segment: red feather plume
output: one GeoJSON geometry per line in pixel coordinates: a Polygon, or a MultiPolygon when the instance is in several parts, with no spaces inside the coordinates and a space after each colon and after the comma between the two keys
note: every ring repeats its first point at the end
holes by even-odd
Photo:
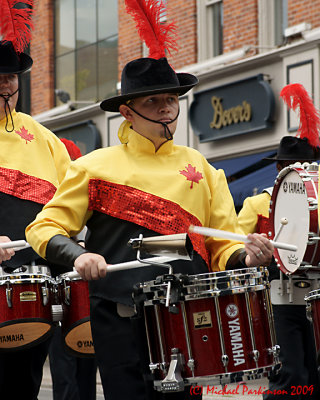
{"type": "Polygon", "coordinates": [[[296,110],[299,106],[299,114],[300,120],[298,132],[297,136],[298,136],[302,139],[307,138],[310,145],[317,148],[320,144],[319,136],[320,122],[319,112],[315,107],[312,100],[309,95],[305,88],[300,84],[294,83],[296,84],[290,84],[284,87],[280,92],[280,96],[290,109],[296,110]]]}
{"type": "Polygon", "coordinates": [[[172,50],[177,50],[177,46],[175,37],[176,35],[176,26],[174,22],[167,24],[161,24],[160,19],[166,9],[162,1],[152,0],[125,0],[126,6],[126,12],[130,14],[136,22],[136,26],[140,37],[146,44],[149,50],[149,58],[159,59],[166,56],[166,50],[170,55],[172,50]]]}
{"type": "Polygon", "coordinates": [[[32,18],[33,8],[28,8],[33,6],[33,0],[0,0],[0,33],[3,41],[10,41],[17,53],[23,52],[30,42],[31,38],[31,30],[33,29],[32,18]],[[24,3],[27,7],[25,8],[14,8],[19,3],[24,3]]]}
{"type": "Polygon", "coordinates": [[[82,156],[81,152],[79,148],[73,141],[63,138],[59,139],[63,142],[68,152],[71,159],[71,160],[75,160],[80,157],[82,156]]]}

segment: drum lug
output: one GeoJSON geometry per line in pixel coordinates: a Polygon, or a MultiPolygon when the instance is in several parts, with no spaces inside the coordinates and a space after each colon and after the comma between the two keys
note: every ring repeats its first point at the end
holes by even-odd
{"type": "Polygon", "coordinates": [[[257,362],[258,362],[258,360],[260,356],[260,354],[258,350],[256,349],[255,348],[252,352],[254,361],[257,362]]]}
{"type": "Polygon", "coordinates": [[[313,198],[307,198],[308,203],[308,207],[310,211],[313,211],[318,209],[318,204],[317,199],[313,198]]]}
{"type": "Polygon", "coordinates": [[[51,305],[51,311],[53,323],[54,322],[62,321],[63,317],[63,309],[62,305],[58,304],[60,305],[51,305]]]}
{"type": "Polygon", "coordinates": [[[42,289],[42,297],[43,305],[46,306],[48,304],[49,300],[49,290],[47,286],[42,286],[41,291],[42,289]]]}
{"type": "Polygon", "coordinates": [[[278,345],[274,345],[272,348],[268,349],[269,354],[273,354],[275,362],[277,363],[279,358],[280,350],[280,346],[278,345]]]}
{"type": "Polygon", "coordinates": [[[70,306],[70,286],[67,286],[65,282],[64,283],[64,301],[66,305],[70,306]]]}
{"type": "Polygon", "coordinates": [[[6,290],[6,296],[7,304],[9,308],[12,308],[12,289],[9,285],[8,283],[6,290]]]}
{"type": "Polygon", "coordinates": [[[228,355],[224,354],[223,354],[221,358],[222,363],[225,368],[227,368],[229,362],[229,358],[228,355]]]}
{"type": "Polygon", "coordinates": [[[185,362],[183,354],[181,354],[177,348],[172,348],[171,361],[169,367],[168,373],[164,380],[161,381],[161,390],[164,392],[178,392],[184,390],[184,381],[181,375],[182,370],[183,372],[185,362]]]}
{"type": "Polygon", "coordinates": [[[160,369],[160,367],[159,363],[150,363],[149,366],[150,371],[152,372],[158,369],[160,369]]]}
{"type": "Polygon", "coordinates": [[[195,363],[194,359],[189,359],[187,363],[187,365],[191,371],[193,375],[195,367],[195,363]]]}
{"type": "Polygon", "coordinates": [[[320,237],[318,236],[316,236],[316,234],[312,232],[309,232],[308,235],[308,240],[307,244],[310,245],[314,245],[318,243],[316,242],[320,240],[320,237]]]}
{"type": "Polygon", "coordinates": [[[313,322],[312,315],[312,307],[311,303],[307,303],[306,306],[306,316],[308,320],[312,323],[313,322]]]}

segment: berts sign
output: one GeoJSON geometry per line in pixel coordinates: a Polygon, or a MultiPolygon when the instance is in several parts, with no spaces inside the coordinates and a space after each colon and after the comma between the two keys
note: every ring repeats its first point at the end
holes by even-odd
{"type": "Polygon", "coordinates": [[[264,80],[263,74],[260,74],[255,76],[201,92],[194,93],[194,100],[191,105],[190,110],[190,121],[195,134],[199,136],[200,142],[206,142],[271,128],[273,120],[274,108],[275,102],[272,90],[268,82],[264,80]]]}

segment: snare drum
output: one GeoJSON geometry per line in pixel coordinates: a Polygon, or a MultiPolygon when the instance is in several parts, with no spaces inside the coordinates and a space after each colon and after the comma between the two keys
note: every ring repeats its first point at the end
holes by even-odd
{"type": "Polygon", "coordinates": [[[319,240],[318,211],[318,165],[305,163],[303,165],[297,163],[283,169],[278,175],[276,180],[271,199],[270,210],[271,231],[268,236],[274,237],[281,227],[281,230],[276,240],[280,242],[284,242],[298,246],[298,250],[294,252],[281,249],[275,249],[275,255],[276,261],[281,270],[286,274],[299,273],[306,270],[319,272],[320,251],[319,240]],[[285,226],[281,224],[284,217],[289,221],[285,226]]]}
{"type": "Polygon", "coordinates": [[[143,309],[144,313],[150,361],[150,368],[155,378],[154,385],[156,390],[165,392],[182,391],[185,385],[222,384],[250,379],[255,379],[270,375],[270,371],[278,369],[280,365],[278,360],[279,348],[276,343],[266,271],[263,267],[194,275],[186,277],[175,275],[177,281],[171,284],[171,299],[176,298],[169,308],[165,305],[168,287],[165,277],[160,277],[156,280],[142,284],[140,288],[145,296],[143,309]]]}
{"type": "Polygon", "coordinates": [[[83,281],[80,277],[71,277],[71,273],[66,273],[59,276],[58,281],[60,297],[63,309],[62,327],[62,331],[66,347],[71,352],[77,356],[90,357],[95,355],[91,331],[90,314],[89,289],[87,281],[83,281]]]}
{"type": "Polygon", "coordinates": [[[25,266],[23,265],[9,274],[0,267],[0,351],[18,350],[31,347],[45,339],[52,333],[53,324],[52,307],[54,300],[54,296],[55,280],[51,277],[49,268],[45,266],[25,266]]]}

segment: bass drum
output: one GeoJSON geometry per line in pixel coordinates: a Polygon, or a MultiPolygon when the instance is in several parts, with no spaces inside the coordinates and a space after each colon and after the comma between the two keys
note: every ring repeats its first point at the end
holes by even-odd
{"type": "Polygon", "coordinates": [[[319,264],[320,256],[318,214],[318,165],[305,163],[303,165],[297,163],[285,168],[278,174],[273,191],[270,204],[270,212],[271,232],[268,233],[273,239],[280,229],[280,233],[276,236],[276,241],[288,243],[297,246],[298,250],[296,252],[275,248],[275,254],[276,262],[281,270],[286,274],[300,273],[307,270],[320,272],[319,264]]]}

